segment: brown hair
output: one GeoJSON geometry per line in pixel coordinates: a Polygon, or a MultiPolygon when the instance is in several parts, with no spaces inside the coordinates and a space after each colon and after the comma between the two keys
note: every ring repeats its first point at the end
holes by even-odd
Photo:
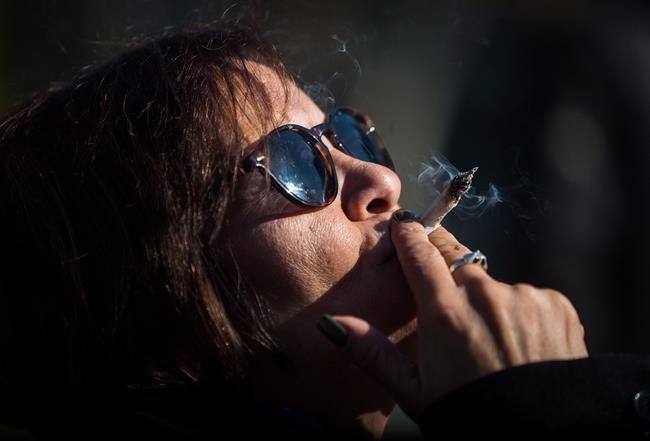
{"type": "Polygon", "coordinates": [[[0,121],[0,215],[3,236],[0,247],[6,260],[0,270],[0,375],[11,384],[33,383],[36,378],[65,385],[179,383],[206,378],[212,373],[227,379],[242,377],[249,356],[260,350],[276,351],[265,301],[242,284],[220,236],[233,190],[244,137],[239,123],[243,117],[264,121],[271,113],[271,96],[247,66],[246,60],[258,62],[274,70],[286,86],[290,77],[275,51],[252,26],[219,24],[180,30],[141,42],[113,60],[38,95],[0,121]],[[246,95],[250,113],[243,115],[242,97],[246,95]]]}

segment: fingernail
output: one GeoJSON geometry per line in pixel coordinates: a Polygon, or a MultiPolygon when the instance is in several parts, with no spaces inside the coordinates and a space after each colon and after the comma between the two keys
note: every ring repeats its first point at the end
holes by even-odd
{"type": "Polygon", "coordinates": [[[397,223],[406,222],[420,222],[421,224],[421,219],[414,212],[404,209],[399,209],[393,213],[393,218],[397,223]]]}
{"type": "Polygon", "coordinates": [[[349,335],[347,330],[337,321],[331,316],[326,314],[325,314],[320,319],[317,324],[318,329],[333,343],[338,346],[341,347],[345,346],[349,335]]]}

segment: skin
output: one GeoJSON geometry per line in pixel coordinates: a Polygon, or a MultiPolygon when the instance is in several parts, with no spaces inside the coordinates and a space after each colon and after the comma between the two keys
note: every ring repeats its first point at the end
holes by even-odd
{"type": "MultiPolygon", "coordinates": [[[[390,216],[398,207],[401,185],[398,176],[388,168],[354,159],[329,145],[338,176],[339,193],[333,204],[321,209],[306,210],[291,203],[273,187],[268,187],[262,174],[255,172],[244,175],[238,184],[237,200],[229,218],[229,237],[234,237],[232,248],[244,276],[273,303],[282,348],[295,367],[296,377],[289,377],[270,360],[261,357],[250,377],[264,399],[279,405],[300,409],[342,429],[367,432],[379,437],[383,431],[387,416],[394,406],[394,400],[383,388],[352,364],[320,334],[315,325],[323,314],[352,314],[373,323],[395,342],[402,342],[414,329],[415,306],[395,254],[389,235],[390,216]],[[348,391],[343,400],[341,391],[348,391]]],[[[276,77],[261,67],[259,74],[275,98],[277,112],[273,117],[277,125],[292,123],[311,127],[323,122],[326,115],[294,84],[286,97],[276,77]]],[[[249,148],[267,132],[251,124],[248,128],[249,148]]]]}
{"type": "MultiPolygon", "coordinates": [[[[418,223],[396,223],[390,219],[398,204],[401,188],[398,176],[387,167],[359,161],[328,145],[338,172],[339,193],[335,201],[325,208],[306,210],[293,204],[267,183],[262,173],[247,173],[239,182],[236,202],[229,217],[228,236],[233,238],[230,245],[246,279],[269,300],[277,322],[280,345],[295,367],[294,375],[287,375],[270,360],[261,355],[249,377],[262,399],[280,406],[295,408],[341,429],[363,432],[377,439],[383,433],[387,418],[396,401],[413,417],[417,417],[427,404],[454,388],[490,372],[534,360],[586,357],[582,326],[570,302],[558,292],[521,285],[510,286],[494,280],[476,265],[468,265],[451,274],[447,265],[469,251],[442,227],[427,237],[418,223]],[[343,350],[331,344],[318,331],[315,325],[324,313],[333,314],[348,330],[350,337],[343,350]],[[416,316],[420,338],[415,339],[416,316]]],[[[254,67],[274,99],[276,125],[291,123],[311,127],[324,121],[325,115],[300,89],[291,84],[286,96],[277,77],[261,66],[254,67]]],[[[252,122],[245,127],[251,146],[268,132],[252,122]]]]}
{"type": "Polygon", "coordinates": [[[428,405],[452,390],[487,374],[522,364],[548,360],[575,359],[589,356],[584,341],[584,329],[570,301],[558,291],[537,288],[527,284],[508,285],[494,280],[479,265],[465,265],[450,274],[449,265],[470,251],[442,227],[427,236],[422,225],[416,222],[392,224],[392,238],[417,306],[419,340],[415,362],[407,358],[392,345],[380,331],[365,321],[351,316],[336,317],[351,333],[343,350],[352,361],[389,390],[403,409],[416,420],[428,405]]]}

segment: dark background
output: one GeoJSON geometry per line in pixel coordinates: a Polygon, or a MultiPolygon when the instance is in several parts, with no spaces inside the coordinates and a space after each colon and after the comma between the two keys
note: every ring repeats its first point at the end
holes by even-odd
{"type": "Polygon", "coordinates": [[[50,81],[67,79],[81,68],[116,53],[124,42],[173,25],[216,19],[223,15],[234,16],[252,10],[315,100],[326,109],[342,103],[370,113],[392,152],[404,182],[403,205],[422,209],[412,180],[421,162],[426,162],[432,153],[442,153],[460,169],[481,166],[474,184],[482,192],[493,182],[505,200],[478,218],[453,216],[445,224],[471,248],[479,248],[490,257],[490,273],[507,282],[524,281],[562,291],[572,300],[584,323],[588,347],[592,353],[627,351],[644,352],[650,350],[650,297],[648,293],[650,262],[648,222],[650,113],[650,11],[645,2],[515,1],[387,1],[267,2],[147,1],[0,1],[0,114],[34,90],[46,87],[50,81]]]}

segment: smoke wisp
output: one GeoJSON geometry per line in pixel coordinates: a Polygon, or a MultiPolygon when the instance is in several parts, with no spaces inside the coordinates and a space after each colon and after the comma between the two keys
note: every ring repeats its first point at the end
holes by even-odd
{"type": "MultiPolygon", "coordinates": [[[[426,164],[422,163],[414,180],[417,187],[417,192],[418,202],[424,206],[429,204],[440,195],[440,194],[449,183],[460,171],[441,155],[432,155],[430,163],[426,164]]],[[[482,192],[478,190],[474,184],[468,193],[463,195],[458,205],[455,209],[455,212],[463,217],[480,217],[497,204],[503,202],[504,198],[501,191],[494,184],[490,183],[487,190],[482,192]]]]}

